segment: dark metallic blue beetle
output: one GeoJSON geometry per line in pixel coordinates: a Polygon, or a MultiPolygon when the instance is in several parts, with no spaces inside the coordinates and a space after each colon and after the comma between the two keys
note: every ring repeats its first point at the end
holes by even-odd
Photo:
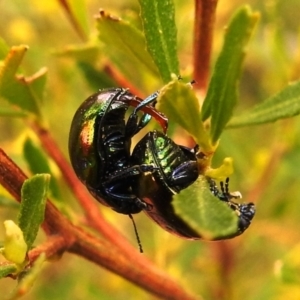
{"type": "Polygon", "coordinates": [[[132,184],[134,178],[145,172],[153,171],[153,165],[146,164],[132,165],[130,162],[130,149],[132,137],[148,124],[152,116],[160,123],[165,131],[167,128],[167,120],[164,115],[158,112],[154,109],[157,93],[155,93],[144,100],[144,101],[133,95],[127,89],[116,88],[101,91],[91,96],[80,106],[75,115],[72,122],[69,138],[69,152],[72,165],[78,177],[86,186],[90,192],[99,202],[110,207],[116,211],[123,214],[132,214],[140,212],[143,209],[148,209],[147,203],[137,197],[132,191],[132,184]],[[125,121],[125,114],[130,106],[135,106],[136,108],[127,121],[125,121]],[[141,109],[144,113],[139,121],[136,113],[141,109]]]}

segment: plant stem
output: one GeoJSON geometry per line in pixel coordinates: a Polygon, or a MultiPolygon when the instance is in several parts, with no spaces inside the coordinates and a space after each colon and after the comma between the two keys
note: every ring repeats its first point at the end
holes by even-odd
{"type": "Polygon", "coordinates": [[[66,250],[64,237],[60,235],[52,235],[54,236],[49,236],[46,242],[36,247],[29,251],[28,256],[28,258],[31,264],[39,257],[41,253],[45,253],[46,259],[52,259],[53,257],[61,255],[66,250]]]}
{"type": "Polygon", "coordinates": [[[209,75],[211,51],[212,47],[213,37],[213,31],[215,20],[215,14],[218,0],[195,0],[195,12],[194,35],[194,77],[193,77],[196,82],[194,86],[204,92],[206,91],[208,83],[209,75]]]}
{"type": "Polygon", "coordinates": [[[145,98],[145,94],[139,89],[134,85],[116,69],[113,65],[109,64],[106,64],[103,69],[110,77],[114,79],[119,86],[124,88],[128,88],[133,95],[136,95],[141,98],[145,98]]]}
{"type": "MultiPolygon", "coordinates": [[[[77,236],[76,241],[69,251],[83,256],[93,262],[98,264],[124,277],[142,287],[150,292],[155,294],[161,298],[171,300],[191,300],[196,298],[190,295],[183,289],[177,285],[167,277],[158,269],[153,265],[149,265],[146,269],[136,264],[136,256],[131,256],[129,257],[118,251],[116,253],[115,248],[111,248],[107,252],[107,248],[101,244],[95,243],[95,239],[90,239],[85,232],[77,231],[77,236]],[[117,258],[118,264],[115,263],[117,258]],[[102,256],[98,256],[100,252],[102,256]]],[[[197,299],[201,299],[199,296],[197,299]]]]}
{"type": "MultiPolygon", "coordinates": [[[[124,252],[118,247],[107,240],[96,237],[71,224],[69,220],[64,217],[50,201],[47,201],[45,213],[45,218],[42,226],[48,236],[49,239],[46,245],[42,246],[33,252],[29,252],[29,259],[36,259],[43,249],[49,256],[60,255],[63,251],[68,251],[81,256],[92,261],[101,266],[131,281],[139,286],[164,299],[195,299],[195,297],[189,295],[184,289],[179,286],[162,271],[149,262],[139,260],[138,257],[142,256],[133,250],[130,254],[124,252]]],[[[19,203],[21,200],[21,190],[23,183],[27,178],[20,168],[8,157],[2,149],[0,149],[0,183],[19,203]]]]}

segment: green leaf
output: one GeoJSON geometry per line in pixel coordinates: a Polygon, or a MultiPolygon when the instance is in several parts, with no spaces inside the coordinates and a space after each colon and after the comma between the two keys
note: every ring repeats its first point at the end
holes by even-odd
{"type": "Polygon", "coordinates": [[[196,182],[173,197],[172,203],[176,213],[178,215],[194,230],[202,237],[208,240],[225,239],[230,237],[237,232],[238,218],[235,212],[229,208],[226,203],[213,196],[209,188],[207,181],[204,176],[199,176],[196,182]]]}
{"type": "Polygon", "coordinates": [[[243,60],[245,53],[245,49],[258,18],[258,15],[252,12],[248,6],[245,6],[238,10],[236,14],[233,17],[226,31],[224,44],[220,54],[216,62],[202,110],[202,120],[205,120],[211,117],[211,125],[210,134],[213,144],[216,143],[223,129],[229,120],[232,114],[234,106],[236,105],[238,97],[237,92],[237,87],[240,75],[243,60]]]}
{"type": "Polygon", "coordinates": [[[148,50],[156,64],[163,80],[166,83],[171,80],[172,74],[179,75],[179,65],[177,55],[177,31],[175,21],[175,10],[173,0],[139,0],[141,8],[141,16],[143,24],[147,47],[148,50]]]}
{"type": "Polygon", "coordinates": [[[41,114],[39,104],[41,100],[37,97],[41,95],[41,90],[40,90],[42,86],[41,82],[33,84],[34,80],[40,80],[42,81],[41,77],[45,75],[45,68],[30,78],[29,79],[22,76],[16,76],[16,73],[28,48],[27,46],[22,45],[18,46],[12,47],[5,59],[0,69],[0,96],[6,99],[10,104],[15,105],[22,110],[32,113],[38,116],[41,114]],[[39,86],[38,90],[33,89],[38,87],[39,86]]]}
{"type": "Polygon", "coordinates": [[[273,96],[261,103],[257,105],[245,113],[238,116],[232,118],[227,127],[230,128],[266,123],[273,122],[277,120],[292,117],[298,115],[300,112],[300,81],[291,84],[277,94],[273,96]]]}
{"type": "Polygon", "coordinates": [[[15,264],[4,264],[6,265],[1,265],[0,268],[0,279],[5,277],[16,272],[17,270],[17,268],[15,264]]]}
{"type": "Polygon", "coordinates": [[[48,174],[38,174],[29,179],[25,181],[22,187],[21,194],[21,203],[20,212],[18,218],[19,225],[24,234],[24,238],[28,246],[28,249],[30,249],[36,237],[39,228],[44,219],[44,215],[46,202],[47,193],[49,185],[50,175],[48,174]]]}
{"type": "Polygon", "coordinates": [[[125,57],[126,61],[130,61],[131,69],[130,71],[135,73],[142,67],[153,74],[153,75],[158,76],[158,71],[150,55],[146,50],[146,46],[144,37],[142,33],[127,22],[111,16],[103,11],[100,11],[100,16],[97,20],[97,25],[99,33],[99,38],[106,48],[106,52],[113,60],[120,59],[124,62],[125,57]],[[135,66],[134,70],[132,66],[135,66]]]}
{"type": "Polygon", "coordinates": [[[186,130],[194,139],[199,146],[204,150],[208,150],[211,149],[209,142],[209,137],[203,126],[203,124],[199,116],[200,108],[199,103],[192,88],[190,84],[185,84],[177,80],[174,80],[165,86],[160,92],[157,102],[157,109],[167,115],[170,123],[176,123],[186,130]]]}
{"type": "Polygon", "coordinates": [[[49,188],[50,186],[51,195],[58,199],[60,195],[59,190],[58,184],[54,177],[50,167],[49,164],[48,160],[45,154],[37,147],[35,145],[32,140],[29,138],[25,141],[23,150],[24,156],[26,160],[29,165],[30,170],[32,174],[45,173],[47,173],[51,175],[50,183],[49,188]]]}

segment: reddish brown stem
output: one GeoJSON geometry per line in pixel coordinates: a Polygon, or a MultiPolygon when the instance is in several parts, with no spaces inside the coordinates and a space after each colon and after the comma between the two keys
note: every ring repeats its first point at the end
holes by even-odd
{"type": "MultiPolygon", "coordinates": [[[[43,147],[56,163],[59,167],[66,181],[69,185],[82,206],[90,223],[108,240],[118,247],[119,249],[127,259],[134,256],[134,265],[141,270],[149,269],[153,269],[152,263],[145,257],[137,253],[137,249],[131,246],[124,237],[109,224],[105,221],[99,211],[99,206],[95,200],[91,198],[84,186],[80,183],[75,174],[54,140],[51,136],[50,133],[36,124],[34,124],[33,128],[41,140],[43,147]]],[[[174,291],[179,289],[177,288],[173,288],[174,291]]],[[[132,268],[132,261],[130,260],[131,266],[132,268]]],[[[125,278],[128,278],[125,273],[125,278]]],[[[138,277],[142,276],[140,273],[138,277]]],[[[165,275],[161,275],[161,276],[166,277],[165,275]]],[[[156,276],[154,276],[155,280],[156,280],[156,276]]]]}
{"type": "MultiPolygon", "coordinates": [[[[47,200],[45,216],[43,227],[48,235],[51,234],[50,238],[47,243],[29,253],[29,259],[36,259],[40,252],[46,252],[46,256],[51,257],[65,250],[79,255],[86,258],[131,281],[141,287],[165,299],[195,299],[175,283],[166,275],[161,271],[152,265],[140,265],[134,252],[129,256],[117,247],[106,240],[98,238],[87,233],[81,229],[71,224],[56,208],[50,201],[47,200]],[[134,259],[129,259],[134,256],[134,259]]],[[[5,153],[1,148],[0,151],[0,184],[4,186],[18,201],[20,201],[21,189],[23,183],[26,178],[24,174],[5,153]]]]}
{"type": "Polygon", "coordinates": [[[215,14],[218,0],[195,0],[195,12],[194,35],[194,79],[196,82],[195,87],[205,92],[207,88],[209,76],[210,62],[211,53],[213,37],[213,31],[215,20],[215,14]]]}
{"type": "Polygon", "coordinates": [[[135,86],[115,68],[110,64],[106,64],[104,67],[104,71],[112,78],[116,81],[119,86],[124,88],[128,88],[132,94],[136,95],[141,98],[144,98],[145,96],[143,92],[135,86]]]}
{"type": "Polygon", "coordinates": [[[46,259],[52,259],[53,257],[60,256],[63,252],[67,250],[66,247],[65,239],[63,236],[59,235],[55,235],[48,237],[48,240],[44,243],[29,251],[28,256],[28,258],[31,264],[39,257],[41,253],[45,253],[46,259]]]}
{"type": "MultiPolygon", "coordinates": [[[[136,257],[124,255],[124,253],[116,252],[115,248],[111,248],[107,252],[107,248],[101,244],[96,243],[93,239],[89,239],[85,232],[77,232],[77,237],[76,242],[70,250],[70,251],[82,256],[84,256],[91,261],[95,263],[100,264],[104,267],[115,272],[120,275],[128,279],[152,293],[164,299],[172,300],[191,300],[196,298],[190,295],[183,289],[179,287],[154,266],[148,266],[146,270],[136,264],[136,257]],[[107,255],[103,261],[103,256],[99,257],[99,253],[107,255]],[[116,258],[119,263],[115,264],[116,258]],[[114,269],[111,268],[113,265],[114,269]]],[[[197,299],[201,299],[199,296],[197,299]]]]}
{"type": "Polygon", "coordinates": [[[236,253],[233,248],[231,243],[228,241],[217,241],[217,242],[210,244],[212,252],[214,256],[214,260],[218,262],[218,272],[219,278],[218,282],[215,282],[214,287],[214,295],[215,299],[220,299],[218,300],[227,299],[232,299],[231,290],[232,286],[230,280],[231,272],[234,265],[235,253],[236,253]]]}

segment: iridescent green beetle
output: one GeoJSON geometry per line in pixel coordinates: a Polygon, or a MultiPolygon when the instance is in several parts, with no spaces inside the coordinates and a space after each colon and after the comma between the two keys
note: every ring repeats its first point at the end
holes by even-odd
{"type": "MultiPolygon", "coordinates": [[[[151,205],[152,210],[145,210],[146,214],[165,230],[176,235],[186,239],[199,239],[202,237],[196,232],[178,215],[175,212],[172,205],[173,196],[194,183],[198,179],[199,173],[196,154],[199,147],[189,148],[178,145],[171,139],[161,132],[154,131],[146,134],[144,137],[136,146],[131,157],[132,161],[132,165],[147,164],[151,164],[155,167],[152,172],[142,174],[136,178],[137,182],[133,185],[135,194],[141,199],[151,205]]],[[[221,183],[221,190],[218,189],[215,183],[212,179],[208,179],[209,181],[211,192],[222,201],[226,202],[230,208],[236,212],[238,216],[238,229],[236,233],[225,238],[230,238],[239,235],[248,228],[255,213],[254,203],[238,204],[231,200],[240,196],[229,192],[228,179],[225,184],[221,183]]]]}

